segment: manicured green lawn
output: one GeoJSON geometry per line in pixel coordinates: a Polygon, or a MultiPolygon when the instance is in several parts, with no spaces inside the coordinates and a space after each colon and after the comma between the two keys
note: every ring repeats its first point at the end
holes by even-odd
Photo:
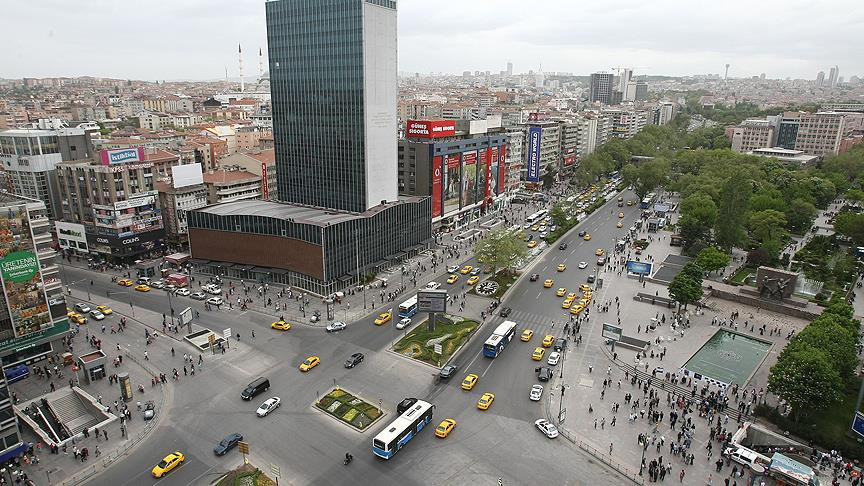
{"type": "Polygon", "coordinates": [[[362,430],[379,418],[382,415],[377,406],[369,403],[340,388],[335,388],[323,397],[314,405],[319,409],[348,424],[362,430]]]}
{"type": "Polygon", "coordinates": [[[745,266],[738,270],[729,280],[731,284],[738,285],[745,285],[744,281],[751,275],[755,274],[755,268],[745,266]]]}
{"type": "Polygon", "coordinates": [[[251,484],[253,486],[274,486],[277,484],[261,471],[250,464],[244,464],[236,469],[232,470],[217,483],[217,486],[247,486],[251,484]]]}
{"type": "Polygon", "coordinates": [[[449,315],[445,317],[439,316],[436,321],[436,327],[434,332],[430,332],[426,323],[422,323],[414,328],[409,334],[401,339],[393,346],[393,350],[401,354],[427,363],[436,366],[440,366],[448,361],[450,357],[462,344],[466,342],[479,325],[477,321],[463,319],[459,317],[449,315]],[[440,355],[434,352],[434,343],[440,343],[443,351],[440,355]]]}

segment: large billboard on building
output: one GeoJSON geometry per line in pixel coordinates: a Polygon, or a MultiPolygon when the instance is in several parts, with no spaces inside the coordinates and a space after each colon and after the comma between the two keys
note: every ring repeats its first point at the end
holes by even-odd
{"type": "MultiPolygon", "coordinates": [[[[171,167],[173,187],[178,188],[190,186],[192,185],[203,184],[203,172],[201,163],[192,163],[194,164],[179,165],[171,167]]],[[[262,184],[266,185],[266,175],[262,177],[262,184]]],[[[265,169],[266,172],[266,165],[262,164],[265,169]]]]}
{"type": "Polygon", "coordinates": [[[499,147],[493,147],[489,150],[490,158],[490,164],[489,171],[487,175],[487,189],[486,196],[487,198],[498,194],[499,152],[499,147]]]}
{"type": "Polygon", "coordinates": [[[499,151],[500,153],[498,167],[498,194],[504,193],[506,189],[505,183],[506,171],[506,166],[507,162],[506,158],[507,150],[507,145],[502,145],[499,151]]]}
{"type": "Polygon", "coordinates": [[[7,339],[13,337],[21,337],[50,327],[52,323],[33,237],[30,226],[29,216],[25,205],[4,208],[0,213],[0,277],[8,306],[8,315],[0,316],[0,337],[7,339]]]}
{"type": "Polygon", "coordinates": [[[55,226],[60,249],[69,249],[88,252],[88,247],[85,227],[81,224],[56,221],[55,226]]]}
{"type": "Polygon", "coordinates": [[[461,159],[461,154],[457,154],[443,155],[444,175],[445,175],[443,196],[443,214],[447,214],[451,212],[459,209],[461,185],[461,173],[460,169],[461,159]]]}
{"type": "Polygon", "coordinates": [[[432,166],[432,216],[433,218],[441,216],[442,212],[442,190],[443,174],[444,168],[442,167],[443,159],[441,156],[434,156],[432,166]]]}
{"type": "Polygon", "coordinates": [[[478,199],[482,199],[484,202],[489,197],[490,191],[491,156],[493,149],[481,149],[481,165],[482,169],[481,174],[481,181],[478,186],[478,199]]]}
{"type": "Polygon", "coordinates": [[[408,120],[406,123],[406,138],[437,138],[451,136],[455,135],[456,129],[456,120],[408,120]]]}
{"type": "Polygon", "coordinates": [[[463,152],[463,175],[462,180],[463,184],[462,191],[462,208],[474,204],[476,200],[477,162],[478,155],[476,149],[471,151],[463,152]]]}
{"type": "Polygon", "coordinates": [[[141,162],[145,160],[144,149],[143,147],[131,147],[133,148],[115,149],[104,149],[100,151],[101,160],[103,165],[111,165],[120,163],[135,162],[141,162]]]}
{"type": "Polygon", "coordinates": [[[540,149],[542,128],[538,126],[532,126],[529,128],[528,139],[528,153],[527,174],[526,181],[531,182],[539,182],[540,178],[540,149]]]}

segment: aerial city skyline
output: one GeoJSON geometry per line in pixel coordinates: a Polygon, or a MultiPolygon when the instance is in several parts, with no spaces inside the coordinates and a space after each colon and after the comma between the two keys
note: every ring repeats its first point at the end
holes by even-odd
{"type": "Polygon", "coordinates": [[[414,2],[390,0],[276,0],[244,2],[181,0],[147,8],[54,2],[4,4],[7,47],[0,60],[0,482],[30,485],[481,485],[564,484],[641,485],[659,482],[715,486],[862,486],[864,451],[864,340],[864,70],[854,42],[861,28],[851,1],[826,7],[775,1],[702,5],[678,0],[582,5],[565,2],[414,2]]]}

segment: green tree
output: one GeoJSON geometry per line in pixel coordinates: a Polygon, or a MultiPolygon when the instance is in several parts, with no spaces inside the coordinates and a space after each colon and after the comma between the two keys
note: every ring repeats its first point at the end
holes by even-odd
{"type": "Polygon", "coordinates": [[[812,347],[822,351],[831,358],[830,362],[836,369],[841,379],[846,380],[850,379],[853,375],[858,363],[856,344],[856,336],[840,324],[831,316],[824,317],[820,316],[803,329],[790,343],[788,347],[812,347]]]}
{"type": "Polygon", "coordinates": [[[569,226],[570,222],[568,219],[568,215],[566,211],[562,202],[558,202],[553,205],[550,214],[553,224],[559,227],[564,228],[569,226]]]}
{"type": "Polygon", "coordinates": [[[829,180],[817,177],[811,177],[808,182],[808,186],[809,186],[816,205],[821,208],[825,208],[837,197],[837,191],[835,185],[829,180]]]}
{"type": "Polygon", "coordinates": [[[726,253],[719,250],[714,247],[706,247],[700,251],[696,259],[696,263],[700,268],[709,273],[726,267],[731,262],[731,257],[726,253]]]}
{"type": "Polygon", "coordinates": [[[843,383],[836,369],[832,365],[829,357],[821,350],[811,347],[802,347],[784,350],[779,357],[777,362],[770,370],[768,381],[768,391],[776,395],[791,406],[793,420],[800,420],[808,414],[831,406],[840,399],[843,383]]]}
{"type": "Polygon", "coordinates": [[[680,305],[686,308],[688,304],[698,301],[703,296],[702,281],[702,271],[700,267],[691,261],[673,278],[668,287],[670,297],[680,305]]]}
{"type": "Polygon", "coordinates": [[[749,219],[749,228],[752,236],[763,245],[768,242],[781,241],[787,234],[785,228],[787,223],[784,212],[769,209],[752,213],[749,219]]]}
{"type": "Polygon", "coordinates": [[[475,248],[475,256],[478,262],[492,267],[493,273],[500,269],[511,271],[519,260],[524,260],[527,256],[527,249],[523,242],[517,237],[515,232],[510,231],[506,229],[493,230],[478,242],[475,248]]]}
{"type": "Polygon", "coordinates": [[[860,246],[864,245],[864,214],[856,214],[849,212],[843,212],[836,216],[834,227],[838,233],[849,238],[854,242],[856,246],[860,246]]]}
{"type": "Polygon", "coordinates": [[[817,208],[811,203],[800,198],[791,201],[785,211],[787,222],[787,226],[790,231],[802,234],[807,232],[818,212],[817,208]]]}
{"type": "Polygon", "coordinates": [[[698,193],[689,196],[683,200],[681,206],[680,233],[685,241],[685,250],[695,245],[699,245],[708,240],[711,228],[715,225],[717,216],[717,209],[713,200],[705,194],[698,193]]]}
{"type": "Polygon", "coordinates": [[[750,182],[743,171],[739,171],[723,183],[719,196],[717,220],[715,227],[715,239],[719,247],[729,251],[735,246],[739,246],[744,242],[745,234],[744,226],[751,190],[750,182]]]}

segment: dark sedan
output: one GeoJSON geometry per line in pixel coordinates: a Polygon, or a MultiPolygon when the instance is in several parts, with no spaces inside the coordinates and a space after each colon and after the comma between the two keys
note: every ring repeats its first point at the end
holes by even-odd
{"type": "Polygon", "coordinates": [[[354,353],[348,358],[344,364],[345,368],[352,368],[363,361],[364,357],[363,353],[354,353]]]}
{"type": "Polygon", "coordinates": [[[530,281],[533,282],[538,280],[540,275],[535,273],[530,276],[530,281]]]}
{"type": "Polygon", "coordinates": [[[566,250],[568,246],[568,244],[566,243],[561,243],[559,246],[559,250],[566,250]]]}
{"type": "Polygon", "coordinates": [[[243,440],[243,436],[238,433],[233,433],[225,437],[214,449],[214,453],[218,456],[224,455],[236,446],[238,442],[243,440]]]}
{"type": "Polygon", "coordinates": [[[512,311],[511,307],[504,306],[499,312],[499,316],[505,318],[509,316],[512,311]]]}

